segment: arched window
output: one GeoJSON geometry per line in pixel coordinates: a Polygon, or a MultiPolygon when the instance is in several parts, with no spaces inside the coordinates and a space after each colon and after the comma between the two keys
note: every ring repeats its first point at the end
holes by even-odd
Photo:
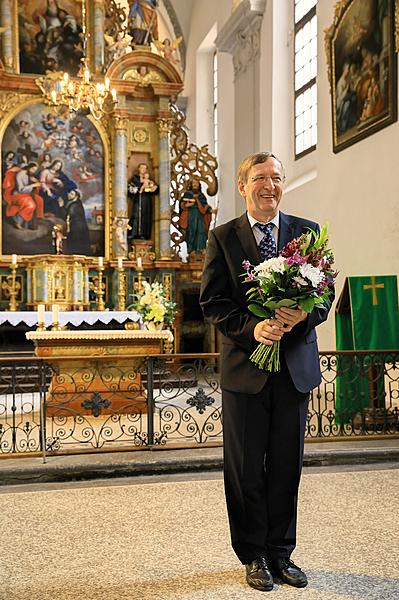
{"type": "Polygon", "coordinates": [[[299,158],[315,149],[317,142],[317,20],[316,12],[317,0],[295,0],[294,5],[295,38],[294,49],[295,54],[294,65],[295,121],[295,159],[299,158]]]}

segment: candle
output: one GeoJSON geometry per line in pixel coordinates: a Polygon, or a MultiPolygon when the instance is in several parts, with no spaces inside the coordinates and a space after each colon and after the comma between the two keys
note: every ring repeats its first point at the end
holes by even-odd
{"type": "Polygon", "coordinates": [[[59,305],[57,304],[53,304],[52,307],[52,314],[53,324],[58,324],[59,322],[59,305]]]}
{"type": "Polygon", "coordinates": [[[37,307],[38,319],[38,323],[40,324],[44,324],[45,320],[45,305],[43,304],[39,304],[37,307]]]}
{"type": "Polygon", "coordinates": [[[104,263],[104,258],[101,256],[99,256],[98,259],[98,267],[102,268],[104,263]]]}
{"type": "Polygon", "coordinates": [[[138,256],[140,257],[137,257],[137,268],[142,268],[142,257],[138,256]]]}
{"type": "Polygon", "coordinates": [[[12,266],[13,265],[17,265],[17,254],[12,254],[11,259],[12,266]]]}
{"type": "Polygon", "coordinates": [[[122,257],[118,257],[117,261],[118,263],[118,268],[121,269],[122,269],[123,265],[123,259],[122,257]]]}

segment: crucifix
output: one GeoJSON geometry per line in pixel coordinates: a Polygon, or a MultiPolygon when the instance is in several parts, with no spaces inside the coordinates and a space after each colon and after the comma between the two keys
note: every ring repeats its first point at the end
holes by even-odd
{"type": "Polygon", "coordinates": [[[375,281],[375,276],[371,276],[371,284],[369,285],[363,285],[363,289],[366,290],[371,289],[372,291],[372,302],[373,306],[374,306],[378,305],[377,291],[377,288],[382,289],[385,287],[384,284],[376,284],[375,281]]]}

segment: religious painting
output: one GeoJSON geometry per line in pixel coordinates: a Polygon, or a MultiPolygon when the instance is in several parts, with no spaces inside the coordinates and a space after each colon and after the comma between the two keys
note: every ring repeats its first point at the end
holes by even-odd
{"type": "Polygon", "coordinates": [[[395,29],[395,0],[341,0],[336,6],[336,12],[333,25],[326,31],[326,46],[332,97],[333,135],[333,151],[338,152],[383,128],[397,120],[396,60],[394,35],[395,29]]]}
{"type": "Polygon", "coordinates": [[[18,0],[17,5],[18,9],[18,33],[20,73],[44,74],[49,71],[66,71],[72,76],[76,76],[80,66],[80,60],[83,55],[82,24],[82,4],[73,0],[18,0]]]}
{"type": "Polygon", "coordinates": [[[2,142],[2,181],[3,195],[1,233],[1,254],[31,255],[57,252],[58,235],[61,230],[63,240],[63,253],[93,256],[105,256],[104,153],[104,147],[100,136],[92,121],[85,116],[60,115],[43,104],[32,104],[21,111],[11,120],[5,131],[2,142]]]}

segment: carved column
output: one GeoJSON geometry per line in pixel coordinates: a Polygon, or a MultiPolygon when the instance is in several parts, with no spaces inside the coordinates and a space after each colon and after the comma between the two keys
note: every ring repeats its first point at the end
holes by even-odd
{"type": "Polygon", "coordinates": [[[170,231],[171,218],[170,195],[170,135],[172,124],[171,119],[159,118],[157,122],[159,134],[159,187],[160,209],[160,238],[159,243],[160,259],[167,260],[171,258],[170,231]]]}
{"type": "Polygon", "coordinates": [[[114,135],[114,167],[113,190],[113,215],[114,217],[112,227],[113,231],[112,250],[112,254],[114,258],[127,256],[127,231],[128,217],[127,194],[127,171],[126,167],[127,161],[127,120],[118,116],[115,118],[114,135]]]}
{"type": "Polygon", "coordinates": [[[94,5],[94,28],[93,37],[94,43],[93,54],[94,70],[97,74],[102,71],[104,63],[104,54],[105,50],[104,33],[105,17],[104,0],[95,0],[94,5]]]}
{"type": "Polygon", "coordinates": [[[11,0],[2,0],[1,3],[0,13],[1,17],[1,26],[6,28],[6,29],[1,36],[2,46],[2,50],[4,65],[6,71],[13,71],[14,63],[13,55],[12,32],[12,13],[11,0]]]}

